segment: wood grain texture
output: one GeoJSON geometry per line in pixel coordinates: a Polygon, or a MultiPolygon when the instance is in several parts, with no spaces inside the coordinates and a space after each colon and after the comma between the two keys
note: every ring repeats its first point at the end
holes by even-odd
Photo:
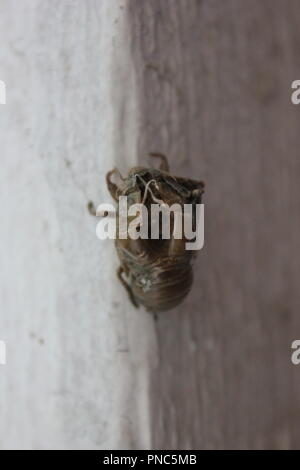
{"type": "Polygon", "coordinates": [[[187,301],[175,311],[160,316],[156,326],[159,345],[159,363],[151,380],[153,447],[158,448],[251,448],[300,448],[300,369],[292,365],[290,359],[292,341],[300,337],[299,281],[300,277],[300,190],[299,185],[300,107],[290,104],[291,82],[300,77],[300,5],[298,0],[149,0],[145,1],[133,0],[129,3],[133,35],[132,49],[137,76],[141,118],[139,138],[139,155],[143,156],[150,151],[161,151],[169,155],[174,173],[203,179],[206,183],[205,247],[199,254],[193,290],[187,301]]]}

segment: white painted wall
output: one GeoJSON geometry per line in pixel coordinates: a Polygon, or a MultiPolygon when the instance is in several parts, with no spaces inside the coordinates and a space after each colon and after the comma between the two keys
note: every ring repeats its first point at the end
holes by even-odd
{"type": "Polygon", "coordinates": [[[115,275],[117,264],[113,241],[100,242],[95,235],[96,222],[85,209],[89,199],[96,203],[111,201],[104,183],[104,174],[116,164],[124,170],[135,163],[138,118],[136,100],[135,80],[130,53],[130,33],[127,23],[127,0],[56,0],[0,0],[0,79],[6,83],[7,103],[0,106],[0,138],[1,152],[0,197],[1,202],[0,339],[7,343],[7,365],[0,365],[0,445],[2,449],[15,448],[45,449],[50,448],[143,448],[151,446],[148,395],[149,374],[156,363],[156,343],[152,319],[146,312],[133,310],[115,275]]]}

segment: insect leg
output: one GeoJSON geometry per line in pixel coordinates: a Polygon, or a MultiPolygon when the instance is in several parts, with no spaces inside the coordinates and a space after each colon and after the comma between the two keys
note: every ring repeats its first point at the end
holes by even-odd
{"type": "Polygon", "coordinates": [[[109,171],[106,175],[106,179],[107,187],[112,197],[117,201],[118,201],[118,197],[120,192],[120,188],[114,183],[111,180],[111,176],[116,173],[120,175],[119,171],[115,168],[113,170],[109,171]]]}
{"type": "Polygon", "coordinates": [[[96,209],[94,203],[92,201],[88,201],[90,202],[87,205],[87,207],[89,212],[92,216],[96,216],[96,209]]]}
{"type": "Polygon", "coordinates": [[[150,153],[149,155],[150,157],[159,158],[161,161],[159,168],[161,170],[167,172],[169,172],[169,165],[167,157],[165,155],[158,153],[150,153]]]}
{"type": "Polygon", "coordinates": [[[91,201],[89,201],[87,205],[87,208],[89,212],[92,216],[103,217],[112,216],[112,217],[116,214],[113,212],[105,211],[101,211],[97,210],[93,202],[91,201]]]}
{"type": "Polygon", "coordinates": [[[124,267],[122,265],[118,268],[117,273],[117,275],[119,279],[123,285],[127,292],[130,300],[135,307],[138,308],[139,305],[138,304],[135,298],[131,288],[128,283],[127,283],[123,277],[123,274],[125,271],[124,267]]]}

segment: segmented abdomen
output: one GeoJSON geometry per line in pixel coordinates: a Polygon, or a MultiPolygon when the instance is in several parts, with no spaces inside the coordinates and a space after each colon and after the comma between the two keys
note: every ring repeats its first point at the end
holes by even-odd
{"type": "Polygon", "coordinates": [[[139,270],[135,269],[131,270],[130,275],[131,286],[134,296],[139,304],[142,304],[147,310],[155,312],[167,310],[176,306],[186,297],[192,285],[193,277],[192,267],[189,262],[178,261],[169,259],[161,259],[158,264],[154,264],[139,270]]]}

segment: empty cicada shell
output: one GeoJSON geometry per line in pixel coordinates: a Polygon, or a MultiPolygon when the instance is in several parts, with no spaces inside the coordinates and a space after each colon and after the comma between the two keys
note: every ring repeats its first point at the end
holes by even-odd
{"type": "MultiPolygon", "coordinates": [[[[125,287],[134,306],[143,305],[148,311],[157,312],[171,309],[180,303],[186,296],[190,290],[193,281],[192,260],[196,251],[190,251],[186,249],[186,239],[184,235],[179,239],[174,237],[174,217],[170,222],[170,238],[165,240],[160,232],[158,239],[149,238],[145,239],[121,238],[117,236],[116,241],[116,249],[121,263],[117,273],[120,280],[125,287]]],[[[113,173],[120,173],[115,169],[109,172],[106,177],[108,190],[118,204],[120,196],[127,196],[128,204],[143,203],[148,208],[154,203],[166,204],[170,206],[177,203],[182,207],[186,204],[195,205],[200,204],[204,186],[203,182],[170,175],[167,158],[160,154],[150,154],[160,159],[160,168],[135,167],[130,170],[126,178],[121,178],[118,184],[112,181],[113,173]]]]}

